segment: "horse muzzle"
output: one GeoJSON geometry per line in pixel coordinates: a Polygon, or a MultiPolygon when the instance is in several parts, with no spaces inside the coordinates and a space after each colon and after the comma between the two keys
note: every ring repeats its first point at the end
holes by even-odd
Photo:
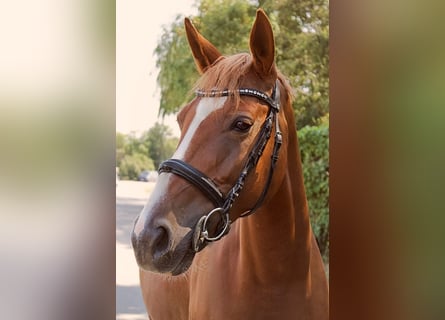
{"type": "Polygon", "coordinates": [[[171,229],[167,226],[158,225],[160,226],[146,227],[141,231],[137,233],[133,230],[131,234],[131,240],[136,260],[139,266],[143,269],[149,271],[165,272],[168,267],[171,254],[171,229]]]}

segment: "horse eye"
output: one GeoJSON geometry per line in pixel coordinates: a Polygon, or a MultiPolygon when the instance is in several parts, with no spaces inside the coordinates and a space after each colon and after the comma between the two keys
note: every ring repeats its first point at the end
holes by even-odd
{"type": "Polygon", "coordinates": [[[233,123],[232,128],[235,130],[243,133],[248,131],[252,125],[253,124],[251,120],[249,119],[244,118],[242,119],[238,119],[233,123]]]}

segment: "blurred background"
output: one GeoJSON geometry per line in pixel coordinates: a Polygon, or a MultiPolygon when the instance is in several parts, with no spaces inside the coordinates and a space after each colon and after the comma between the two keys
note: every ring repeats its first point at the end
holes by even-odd
{"type": "MultiPolygon", "coordinates": [[[[445,8],[441,1],[375,1],[367,4],[343,0],[328,5],[328,1],[231,1],[163,2],[171,6],[156,24],[145,26],[144,15],[153,21],[158,9],[147,8],[148,1],[60,0],[24,1],[0,2],[0,229],[0,317],[7,319],[108,319],[116,317],[117,243],[124,240],[126,231],[117,229],[119,204],[115,205],[120,182],[137,180],[142,171],[153,171],[162,157],[155,156],[154,141],[162,137],[165,146],[175,143],[174,114],[185,101],[196,75],[184,40],[181,22],[184,15],[191,16],[196,26],[226,54],[247,50],[246,39],[256,7],[262,6],[270,17],[276,34],[278,66],[288,77],[296,91],[295,112],[301,141],[307,140],[308,155],[303,166],[317,175],[322,184],[312,184],[309,173],[305,172],[309,198],[314,226],[329,269],[331,309],[331,319],[445,319],[444,203],[445,123],[443,13],[445,8]],[[122,180],[112,182],[118,171],[122,180]]],[[[134,200],[135,209],[150,191],[150,182],[141,182],[145,186],[134,200]]],[[[123,284],[135,282],[133,278],[121,280],[123,284]]],[[[121,198],[134,197],[123,192],[121,198]]]]}
{"type": "Polygon", "coordinates": [[[149,197],[157,178],[157,168],[160,162],[171,156],[178,142],[179,130],[174,112],[165,116],[160,114],[160,92],[157,80],[159,69],[156,62],[155,49],[161,37],[162,30],[180,15],[190,15],[197,10],[192,1],[180,1],[168,0],[155,4],[151,1],[133,1],[117,0],[116,5],[116,146],[115,152],[116,165],[116,320],[143,320],[148,318],[142,299],[139,283],[139,270],[135,260],[130,240],[130,234],[134,221],[149,197]]]}
{"type": "Polygon", "coordinates": [[[76,1],[64,0],[20,1],[1,1],[0,6],[0,192],[0,317],[6,319],[94,319],[114,317],[115,281],[115,248],[114,182],[115,92],[115,4],[111,1],[76,1]]]}

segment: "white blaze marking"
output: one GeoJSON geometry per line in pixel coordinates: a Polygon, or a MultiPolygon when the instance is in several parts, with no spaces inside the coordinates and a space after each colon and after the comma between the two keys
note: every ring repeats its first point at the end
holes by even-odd
{"type": "MultiPolygon", "coordinates": [[[[219,109],[222,108],[227,98],[225,97],[221,97],[217,98],[202,98],[196,109],[195,115],[181,143],[172,158],[183,160],[186,152],[199,126],[210,114],[219,109]]],[[[148,216],[152,209],[167,193],[171,174],[161,174],[158,178],[156,185],[147,203],[143,209],[134,228],[136,236],[143,230],[148,216]]]]}
{"type": "Polygon", "coordinates": [[[179,159],[183,160],[191,142],[194,135],[200,124],[213,112],[223,107],[227,97],[221,97],[217,98],[202,98],[197,107],[196,110],[195,116],[190,125],[182,141],[172,158],[179,159]]]}
{"type": "Polygon", "coordinates": [[[134,229],[136,236],[139,236],[139,234],[144,228],[146,219],[148,215],[151,211],[153,207],[162,197],[166,195],[169,182],[171,175],[162,174],[158,176],[157,182],[153,191],[148,201],[141,212],[134,229]]]}

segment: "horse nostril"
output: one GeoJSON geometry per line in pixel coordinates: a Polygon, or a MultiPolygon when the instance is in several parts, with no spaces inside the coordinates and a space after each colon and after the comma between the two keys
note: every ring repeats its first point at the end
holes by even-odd
{"type": "Polygon", "coordinates": [[[162,226],[160,226],[154,230],[154,233],[152,245],[153,255],[154,259],[158,259],[167,253],[169,249],[170,243],[170,239],[168,229],[162,226]]]}

